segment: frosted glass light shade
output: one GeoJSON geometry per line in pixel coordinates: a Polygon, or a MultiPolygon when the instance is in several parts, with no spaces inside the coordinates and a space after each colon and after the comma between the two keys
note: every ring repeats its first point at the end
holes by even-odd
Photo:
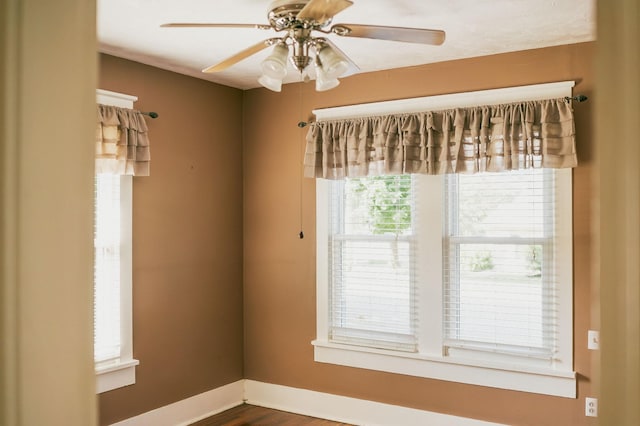
{"type": "Polygon", "coordinates": [[[261,64],[263,74],[274,79],[280,79],[284,78],[287,72],[286,65],[287,67],[287,59],[289,52],[288,47],[283,43],[279,43],[274,47],[273,51],[261,64]]]}
{"type": "Polygon", "coordinates": [[[276,92],[280,92],[281,90],[282,84],[282,80],[277,78],[273,78],[265,74],[258,79],[259,83],[266,88],[276,92]]]}
{"type": "Polygon", "coordinates": [[[340,84],[339,80],[336,78],[328,78],[327,75],[322,66],[316,64],[316,91],[324,91],[332,89],[336,87],[340,84]]]}
{"type": "Polygon", "coordinates": [[[324,46],[318,53],[319,58],[323,69],[326,75],[327,79],[334,79],[345,73],[348,69],[349,65],[345,58],[329,46],[324,46]]]}

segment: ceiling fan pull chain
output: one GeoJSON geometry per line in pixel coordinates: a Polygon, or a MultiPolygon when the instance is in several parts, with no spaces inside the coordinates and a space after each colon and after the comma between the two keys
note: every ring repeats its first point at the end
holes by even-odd
{"type": "Polygon", "coordinates": [[[300,73],[301,80],[299,86],[299,119],[298,126],[301,137],[301,142],[299,146],[299,158],[300,164],[299,177],[299,201],[300,227],[299,238],[304,239],[303,224],[303,185],[304,163],[304,152],[302,148],[305,141],[304,134],[301,130],[308,124],[303,121],[303,85],[304,79],[302,71],[300,73]]]}

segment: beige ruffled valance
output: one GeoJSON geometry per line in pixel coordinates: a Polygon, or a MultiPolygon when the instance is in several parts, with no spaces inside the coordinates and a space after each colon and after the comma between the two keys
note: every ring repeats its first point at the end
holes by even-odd
{"type": "Polygon", "coordinates": [[[332,179],[387,174],[431,174],[496,172],[529,168],[563,168],[576,166],[575,129],[571,104],[562,98],[500,105],[482,106],[439,111],[314,122],[309,128],[304,162],[305,176],[332,179]]]}
{"type": "Polygon", "coordinates": [[[96,173],[106,173],[124,175],[148,176],[150,167],[150,155],[148,133],[148,129],[142,113],[134,110],[112,106],[98,104],[97,113],[96,146],[96,173]]]}

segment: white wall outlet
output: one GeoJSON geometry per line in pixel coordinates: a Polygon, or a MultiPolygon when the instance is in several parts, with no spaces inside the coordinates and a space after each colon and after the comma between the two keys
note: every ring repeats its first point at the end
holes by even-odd
{"type": "Polygon", "coordinates": [[[597,417],[598,413],[598,400],[595,398],[594,398],[589,397],[585,398],[585,415],[589,417],[597,417]]]}
{"type": "Polygon", "coordinates": [[[588,333],[588,349],[593,350],[599,350],[599,331],[593,330],[589,330],[588,333]]]}

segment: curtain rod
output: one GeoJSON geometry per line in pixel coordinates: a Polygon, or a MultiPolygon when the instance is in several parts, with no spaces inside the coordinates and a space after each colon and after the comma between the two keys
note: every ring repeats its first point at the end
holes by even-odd
{"type": "Polygon", "coordinates": [[[159,114],[155,112],[141,112],[143,111],[139,112],[144,115],[146,115],[153,119],[154,119],[159,117],[159,114]]]}
{"type": "Polygon", "coordinates": [[[564,97],[565,101],[567,101],[567,102],[571,100],[578,102],[583,102],[588,100],[588,97],[584,95],[580,94],[572,97],[564,97]]]}

